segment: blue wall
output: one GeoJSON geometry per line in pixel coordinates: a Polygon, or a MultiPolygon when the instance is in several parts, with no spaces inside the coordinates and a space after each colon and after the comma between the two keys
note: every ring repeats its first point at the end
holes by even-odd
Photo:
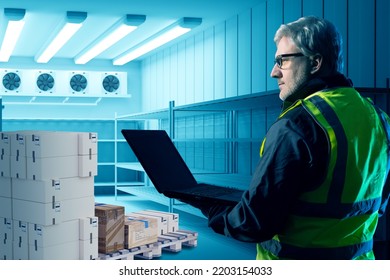
{"type": "MultiPolygon", "coordinates": [[[[170,100],[174,100],[177,106],[200,102],[264,92],[277,89],[277,82],[270,77],[276,47],[273,41],[274,34],[280,25],[306,15],[315,15],[329,19],[336,24],[344,39],[345,66],[344,73],[351,78],[357,87],[381,88],[385,87],[390,77],[390,21],[388,16],[390,12],[390,2],[385,0],[269,0],[260,3],[256,6],[155,54],[142,61],[142,107],[144,111],[155,110],[167,107],[170,100]]],[[[266,109],[239,112],[236,119],[237,137],[244,139],[254,139],[254,141],[242,141],[238,143],[237,154],[234,158],[237,172],[250,175],[258,159],[259,143],[269,126],[277,116],[279,111],[279,104],[271,104],[266,109]]],[[[207,116],[188,117],[180,122],[176,134],[181,138],[191,139],[200,133],[215,138],[226,137],[227,124],[216,125],[217,119],[207,116]]],[[[210,150],[199,155],[199,149],[193,148],[193,143],[182,143],[178,146],[192,167],[199,166],[190,150],[198,151],[197,155],[201,158],[209,158],[210,150]]],[[[224,168],[223,163],[227,158],[217,152],[217,145],[213,150],[214,159],[221,158],[220,165],[214,168],[219,170],[224,168]]],[[[387,101],[379,98],[378,102],[384,103],[387,101]]]]}
{"type": "MultiPolygon", "coordinates": [[[[113,139],[113,120],[115,112],[123,114],[167,108],[169,101],[174,100],[176,106],[264,92],[277,89],[277,83],[269,76],[276,48],[272,38],[280,24],[294,20],[303,15],[317,15],[331,20],[337,25],[344,38],[345,64],[344,73],[350,77],[358,87],[387,87],[390,76],[390,19],[390,1],[386,0],[268,0],[221,22],[180,42],[153,54],[140,62],[134,62],[122,67],[114,67],[107,63],[96,61],[80,67],[76,70],[91,71],[126,71],[128,75],[128,90],[133,96],[129,99],[105,99],[96,106],[75,107],[71,106],[28,106],[8,105],[3,112],[4,123],[3,130],[13,130],[28,126],[28,129],[34,129],[37,124],[30,119],[40,119],[47,122],[46,129],[63,129],[49,119],[67,119],[74,120],[74,128],[77,128],[77,120],[85,119],[92,120],[85,129],[99,131],[107,139],[113,139]],[[18,122],[6,121],[18,118],[18,122]]],[[[196,142],[179,142],[178,147],[192,168],[220,171],[230,169],[241,174],[250,175],[258,159],[259,144],[266,131],[278,115],[280,104],[270,104],[264,108],[237,112],[233,125],[224,114],[208,114],[186,117],[177,120],[175,134],[181,138],[188,139],[197,138],[196,142]],[[228,144],[218,140],[227,136],[226,131],[233,129],[235,136],[242,140],[235,144],[235,154],[227,156],[228,144]],[[212,138],[217,140],[200,142],[198,138],[212,138]],[[233,158],[235,162],[227,162],[233,158]]],[[[32,61],[20,58],[5,64],[0,64],[0,68],[41,69],[42,65],[36,64],[32,61]]],[[[53,61],[43,67],[53,70],[68,70],[74,67],[73,62],[59,59],[53,61]]],[[[110,148],[106,148],[101,151],[112,154],[112,146],[107,144],[110,148]]],[[[377,98],[382,105],[387,103],[387,98],[377,98]]],[[[167,120],[162,120],[162,128],[168,129],[167,120]]]]}

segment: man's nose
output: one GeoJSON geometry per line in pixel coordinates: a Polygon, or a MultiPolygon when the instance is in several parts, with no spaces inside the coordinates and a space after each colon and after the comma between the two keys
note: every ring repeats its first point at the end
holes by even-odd
{"type": "Polygon", "coordinates": [[[271,71],[270,76],[273,78],[279,78],[283,75],[282,74],[279,67],[278,67],[276,63],[275,63],[271,71]]]}

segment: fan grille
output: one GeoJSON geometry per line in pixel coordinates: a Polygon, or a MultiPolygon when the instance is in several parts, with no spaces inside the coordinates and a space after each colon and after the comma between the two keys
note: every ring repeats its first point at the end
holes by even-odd
{"type": "Polygon", "coordinates": [[[116,76],[112,75],[107,75],[103,80],[102,85],[103,87],[106,91],[111,93],[116,91],[119,89],[120,83],[119,79],[116,76]]]}
{"type": "Polygon", "coordinates": [[[37,85],[39,89],[43,91],[47,91],[51,90],[54,86],[55,81],[54,80],[53,76],[47,73],[42,73],[44,74],[40,74],[37,79],[37,85]]]}
{"type": "Polygon", "coordinates": [[[85,76],[80,74],[76,74],[74,75],[73,75],[70,81],[70,85],[73,90],[77,92],[80,92],[86,89],[88,82],[85,76]]]}
{"type": "Polygon", "coordinates": [[[3,85],[7,90],[11,90],[12,91],[16,90],[20,87],[21,81],[21,80],[18,74],[13,72],[11,72],[6,74],[5,74],[2,81],[3,85]]]}

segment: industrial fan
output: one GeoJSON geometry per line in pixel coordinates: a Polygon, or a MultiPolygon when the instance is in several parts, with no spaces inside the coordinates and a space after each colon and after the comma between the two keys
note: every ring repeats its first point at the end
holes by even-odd
{"type": "Polygon", "coordinates": [[[51,90],[54,86],[55,81],[54,80],[53,76],[47,73],[42,73],[44,74],[40,74],[37,79],[37,85],[40,90],[45,91],[51,90]]]}
{"type": "Polygon", "coordinates": [[[111,93],[117,91],[120,85],[120,81],[119,80],[116,76],[112,75],[107,75],[103,80],[102,85],[105,90],[106,91],[111,93]]]}
{"type": "Polygon", "coordinates": [[[20,87],[21,81],[21,80],[18,74],[13,72],[9,72],[3,76],[3,78],[2,82],[4,87],[8,90],[12,91],[16,90],[20,87]]]}
{"type": "Polygon", "coordinates": [[[86,89],[88,83],[87,78],[83,75],[79,74],[74,74],[70,80],[70,85],[73,90],[77,92],[80,92],[86,89]]]}

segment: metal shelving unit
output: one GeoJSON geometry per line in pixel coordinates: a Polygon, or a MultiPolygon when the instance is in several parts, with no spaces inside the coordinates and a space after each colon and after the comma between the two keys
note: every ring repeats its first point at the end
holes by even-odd
{"type": "MultiPolygon", "coordinates": [[[[149,129],[148,122],[153,120],[158,122],[155,128],[161,129],[162,120],[168,123],[167,131],[174,143],[196,141],[201,141],[205,142],[210,141],[227,143],[226,151],[227,155],[226,172],[219,173],[200,170],[192,170],[195,177],[199,182],[209,183],[228,186],[233,186],[246,189],[250,181],[250,176],[239,175],[235,166],[236,148],[237,142],[247,142],[256,141],[260,140],[248,138],[244,139],[237,137],[237,128],[236,111],[243,110],[258,109],[263,107],[272,106],[280,102],[276,91],[275,91],[235,97],[180,106],[175,106],[173,101],[170,102],[168,108],[159,110],[134,114],[115,116],[116,121],[123,120],[130,120],[143,121],[145,125],[144,129],[149,129]],[[226,137],[218,139],[214,138],[190,139],[177,137],[176,132],[176,123],[177,119],[188,116],[193,116],[218,112],[225,114],[226,120],[226,129],[225,133],[226,137]]],[[[191,213],[196,215],[203,216],[199,210],[188,205],[176,204],[175,200],[167,198],[157,192],[150,182],[145,174],[143,182],[132,182],[124,183],[118,182],[118,169],[127,169],[133,172],[144,172],[142,166],[137,162],[123,163],[118,161],[117,154],[115,160],[116,165],[115,170],[115,198],[117,199],[118,191],[122,191],[134,195],[140,196],[168,206],[169,210],[177,209],[191,213]]],[[[115,138],[116,144],[115,152],[118,153],[118,143],[121,139],[115,138]]],[[[119,131],[117,125],[115,127],[115,135],[117,136],[119,131]]]]}

